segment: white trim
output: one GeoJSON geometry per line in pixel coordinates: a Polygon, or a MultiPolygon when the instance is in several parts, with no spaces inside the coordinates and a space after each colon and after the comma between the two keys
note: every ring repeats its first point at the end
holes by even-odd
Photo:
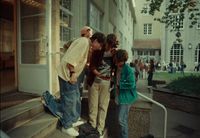
{"type": "Polygon", "coordinates": [[[48,77],[49,81],[49,90],[52,94],[52,65],[51,67],[52,61],[52,57],[50,53],[52,53],[52,42],[51,44],[52,36],[51,38],[52,30],[51,32],[52,28],[52,24],[51,20],[52,14],[51,15],[52,11],[52,0],[46,0],[47,6],[48,6],[47,9],[48,9],[47,12],[47,21],[48,25],[46,26],[47,28],[45,29],[49,31],[47,32],[48,36],[48,44],[47,42],[48,50],[48,57],[47,55],[48,60],[47,65],[48,63],[48,69],[49,79],[48,77]]]}
{"type": "MultiPolygon", "coordinates": [[[[164,110],[164,121],[163,134],[163,138],[166,138],[167,130],[167,110],[165,106],[154,100],[146,96],[139,92],[137,92],[139,96],[140,96],[145,99],[155,104],[160,107],[164,110]]],[[[153,89],[151,88],[150,88],[151,90],[153,89]]]]}
{"type": "Polygon", "coordinates": [[[41,14],[36,14],[32,15],[22,16],[21,19],[30,18],[35,17],[44,16],[44,13],[39,13],[41,14]]]}

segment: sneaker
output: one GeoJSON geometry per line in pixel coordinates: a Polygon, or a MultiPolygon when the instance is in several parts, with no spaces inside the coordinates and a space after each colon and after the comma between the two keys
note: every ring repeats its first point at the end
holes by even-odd
{"type": "Polygon", "coordinates": [[[81,125],[85,123],[84,121],[80,120],[79,120],[71,125],[73,126],[71,127],[76,127],[81,125]]]}
{"type": "Polygon", "coordinates": [[[63,127],[62,128],[62,132],[68,134],[70,136],[71,136],[75,137],[79,135],[79,132],[73,128],[71,127],[72,128],[67,128],[67,129],[63,127]]]}

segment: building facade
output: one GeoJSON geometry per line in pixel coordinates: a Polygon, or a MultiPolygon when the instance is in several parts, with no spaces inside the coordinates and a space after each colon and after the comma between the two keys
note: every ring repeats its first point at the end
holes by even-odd
{"type": "MultiPolygon", "coordinates": [[[[174,24],[170,27],[165,29],[165,42],[163,43],[164,45],[162,52],[162,58],[167,64],[171,62],[173,62],[179,65],[182,61],[186,64],[186,70],[191,71],[193,71],[195,66],[199,64],[200,62],[200,18],[197,23],[197,24],[192,27],[194,28],[191,28],[189,27],[191,23],[190,19],[189,18],[189,14],[186,10],[184,20],[180,21],[180,31],[179,31],[181,35],[180,37],[181,41],[176,41],[177,37],[176,36],[177,31],[173,30],[178,24],[174,24]]],[[[172,15],[171,16],[176,19],[177,19],[179,15],[175,13],[172,15]]],[[[198,8],[200,7],[200,1],[196,3],[198,8]]],[[[163,4],[167,5],[168,3],[168,1],[167,1],[163,4]]]]}
{"type": "Polygon", "coordinates": [[[149,9],[149,2],[148,2],[145,0],[136,0],[136,8],[135,6],[136,12],[136,18],[137,20],[134,31],[134,36],[133,53],[133,60],[138,59],[142,60],[143,62],[147,62],[151,59],[154,59],[155,62],[160,62],[161,58],[161,51],[163,36],[164,32],[163,31],[163,25],[154,20],[155,17],[161,17],[162,13],[158,13],[158,11],[152,18],[152,15],[149,15],[148,11],[149,9]],[[141,13],[141,12],[143,8],[146,8],[147,12],[145,13],[141,13]]]}
{"type": "Polygon", "coordinates": [[[105,33],[106,35],[110,33],[116,33],[119,39],[120,43],[119,47],[126,49],[129,53],[129,62],[132,57],[131,49],[133,42],[134,35],[133,35],[135,19],[135,11],[132,0],[89,0],[22,0],[2,0],[0,9],[1,41],[0,49],[1,55],[1,78],[6,78],[5,74],[12,74],[11,79],[12,83],[8,80],[2,80],[1,87],[1,93],[3,93],[15,89],[26,92],[41,94],[46,90],[48,90],[53,93],[58,92],[58,80],[56,68],[60,61],[63,44],[69,40],[80,36],[80,30],[83,26],[87,25],[92,27],[94,31],[99,31],[105,33]],[[5,84],[9,84],[9,89],[3,88],[5,84]]]}
{"type": "MultiPolygon", "coordinates": [[[[171,62],[178,66],[183,62],[187,65],[185,70],[189,71],[193,71],[195,66],[200,63],[200,35],[200,20],[198,20],[197,24],[193,26],[193,28],[189,27],[191,22],[188,17],[189,17],[189,14],[186,10],[184,20],[180,22],[180,27],[181,27],[179,31],[181,35],[180,37],[181,41],[177,41],[176,35],[177,31],[173,30],[178,24],[178,22],[167,28],[165,28],[165,24],[162,24],[154,20],[154,18],[158,18],[162,17],[162,16],[165,11],[167,5],[168,5],[169,1],[163,1],[162,6],[161,4],[160,12],[155,12],[154,16],[148,14],[148,5],[149,3],[145,0],[136,0],[136,16],[137,22],[135,26],[134,33],[134,41],[133,50],[134,56],[133,54],[133,59],[141,59],[148,60],[152,58],[156,61],[160,62],[162,66],[166,66],[171,62]],[[147,13],[140,13],[143,7],[147,8],[147,13]]],[[[179,19],[178,14],[174,13],[173,15],[168,15],[175,19],[179,19]]],[[[200,1],[197,2],[197,7],[200,7],[200,1]]]]}

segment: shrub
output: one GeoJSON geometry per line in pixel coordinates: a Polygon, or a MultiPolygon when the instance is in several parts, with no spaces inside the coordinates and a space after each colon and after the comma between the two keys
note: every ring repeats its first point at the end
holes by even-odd
{"type": "Polygon", "coordinates": [[[174,80],[167,85],[166,88],[167,88],[174,91],[175,92],[181,94],[193,95],[200,96],[200,76],[190,75],[191,76],[179,77],[178,79],[174,80]]]}

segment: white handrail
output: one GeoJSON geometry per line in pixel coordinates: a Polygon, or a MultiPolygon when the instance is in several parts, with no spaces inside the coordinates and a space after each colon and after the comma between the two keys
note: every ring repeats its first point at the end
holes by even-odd
{"type": "Polygon", "coordinates": [[[167,110],[164,105],[163,105],[152,99],[146,96],[139,92],[137,92],[139,96],[140,96],[145,99],[150,101],[155,104],[161,107],[164,111],[164,133],[163,138],[166,138],[167,128],[167,110]]]}

